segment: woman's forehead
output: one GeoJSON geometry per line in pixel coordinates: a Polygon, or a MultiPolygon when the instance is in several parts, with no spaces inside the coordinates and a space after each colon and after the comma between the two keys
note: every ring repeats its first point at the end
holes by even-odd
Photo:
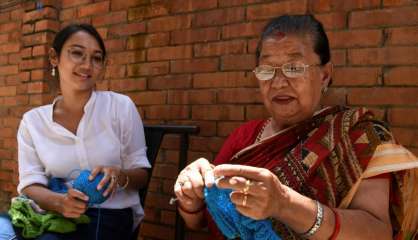
{"type": "Polygon", "coordinates": [[[70,47],[74,46],[87,49],[91,51],[98,51],[102,52],[102,51],[97,41],[93,36],[88,33],[84,31],[78,31],[70,36],[65,43],[63,47],[70,47]]]}
{"type": "Polygon", "coordinates": [[[314,54],[312,44],[308,39],[290,35],[286,35],[285,37],[279,38],[268,38],[263,41],[262,45],[261,54],[260,58],[263,58],[279,56],[285,56],[291,58],[302,58],[307,57],[311,54],[314,54]]]}

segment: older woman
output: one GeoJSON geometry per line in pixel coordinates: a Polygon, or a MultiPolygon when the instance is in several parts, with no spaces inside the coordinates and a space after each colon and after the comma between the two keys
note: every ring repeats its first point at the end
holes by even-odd
{"type": "Polygon", "coordinates": [[[284,239],[390,239],[402,229],[403,234],[415,232],[418,219],[416,207],[412,207],[412,198],[416,197],[417,188],[412,185],[418,164],[416,158],[405,149],[394,142],[391,134],[382,122],[376,121],[371,113],[364,109],[351,109],[343,107],[320,107],[320,101],[331,81],[332,67],[327,37],[320,22],[309,15],[280,16],[267,24],[260,40],[257,55],[258,66],[254,69],[264,104],[271,116],[267,119],[248,122],[237,129],[227,139],[212,165],[205,159],[199,159],[187,166],[178,176],[174,188],[179,201],[179,211],[189,228],[199,229],[207,223],[213,234],[219,239],[223,237],[205,210],[203,188],[212,186],[216,177],[223,176],[215,182],[219,188],[233,189],[229,199],[242,215],[255,219],[272,219],[275,232],[284,239]],[[402,188],[404,194],[400,196],[398,186],[403,180],[410,182],[402,188]],[[406,175],[404,171],[394,175],[390,172],[412,169],[406,175]],[[399,205],[408,206],[407,211],[398,209],[399,205]]]}
{"type": "Polygon", "coordinates": [[[19,180],[18,191],[36,202],[42,209],[55,212],[67,218],[79,218],[83,213],[90,217],[90,224],[78,226],[76,232],[65,234],[45,233],[37,239],[129,239],[132,230],[144,216],[137,190],[146,183],[148,176],[146,168],[150,167],[146,154],[146,148],[141,119],[134,104],[129,97],[112,92],[95,91],[95,84],[103,77],[106,59],[106,50],[102,39],[94,27],[86,24],[74,24],[66,27],[57,33],[50,52],[51,74],[58,77],[62,95],[58,96],[51,104],[36,108],[24,114],[17,136],[18,142],[19,180]],[[73,170],[84,170],[91,170],[90,181],[101,172],[104,176],[96,188],[104,190],[103,195],[109,198],[104,203],[87,208],[88,195],[71,188],[65,193],[51,191],[47,185],[51,177],[62,178],[69,182],[73,170]]]}

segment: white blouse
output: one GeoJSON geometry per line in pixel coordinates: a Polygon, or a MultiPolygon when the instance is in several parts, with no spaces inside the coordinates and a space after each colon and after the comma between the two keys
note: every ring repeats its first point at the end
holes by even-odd
{"type": "MultiPolygon", "coordinates": [[[[78,126],[76,135],[59,124],[53,121],[53,107],[59,97],[51,104],[35,108],[25,113],[21,121],[17,135],[18,145],[19,180],[18,189],[19,194],[26,187],[35,183],[47,186],[49,177],[57,177],[64,178],[70,181],[69,177],[73,175],[74,170],[93,169],[98,166],[106,166],[115,165],[124,169],[139,168],[150,168],[146,153],[146,146],[142,121],[133,102],[127,96],[108,91],[93,91],[91,96],[84,108],[84,113],[78,126]]],[[[100,205],[101,208],[120,209],[129,207],[133,208],[135,226],[140,222],[144,214],[137,191],[124,189],[120,191],[100,205]]]]}

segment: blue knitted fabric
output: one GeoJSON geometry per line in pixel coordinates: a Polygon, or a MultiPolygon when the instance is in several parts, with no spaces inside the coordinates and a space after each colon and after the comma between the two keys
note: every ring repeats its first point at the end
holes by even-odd
{"type": "MultiPolygon", "coordinates": [[[[100,173],[91,181],[87,180],[91,173],[89,170],[82,170],[77,178],[73,181],[73,188],[78,190],[86,194],[89,198],[88,204],[90,205],[103,203],[108,197],[103,197],[103,193],[107,188],[109,183],[104,187],[100,190],[97,190],[97,186],[101,180],[104,176],[104,174],[100,173]]],[[[61,178],[51,178],[48,185],[49,189],[55,192],[61,193],[65,193],[69,190],[65,184],[65,180],[61,178]]]]}
{"type": "Polygon", "coordinates": [[[255,220],[248,217],[244,216],[237,211],[234,204],[231,202],[230,197],[231,189],[219,189],[214,185],[213,187],[204,189],[205,202],[206,202],[208,210],[221,232],[229,239],[241,238],[243,240],[279,240],[281,239],[275,232],[272,227],[272,224],[270,220],[255,220]]]}

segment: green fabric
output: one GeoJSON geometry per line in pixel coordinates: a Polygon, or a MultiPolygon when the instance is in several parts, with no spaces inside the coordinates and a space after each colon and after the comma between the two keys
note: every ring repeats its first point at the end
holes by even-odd
{"type": "Polygon", "coordinates": [[[85,224],[90,222],[89,216],[83,215],[76,219],[72,219],[66,218],[61,215],[55,213],[49,212],[45,214],[40,214],[34,211],[29,202],[30,199],[18,198],[13,201],[12,202],[10,210],[8,212],[12,220],[12,223],[14,226],[22,228],[22,236],[25,238],[35,238],[41,235],[46,231],[60,233],[67,233],[75,231],[77,224],[85,224]]]}

